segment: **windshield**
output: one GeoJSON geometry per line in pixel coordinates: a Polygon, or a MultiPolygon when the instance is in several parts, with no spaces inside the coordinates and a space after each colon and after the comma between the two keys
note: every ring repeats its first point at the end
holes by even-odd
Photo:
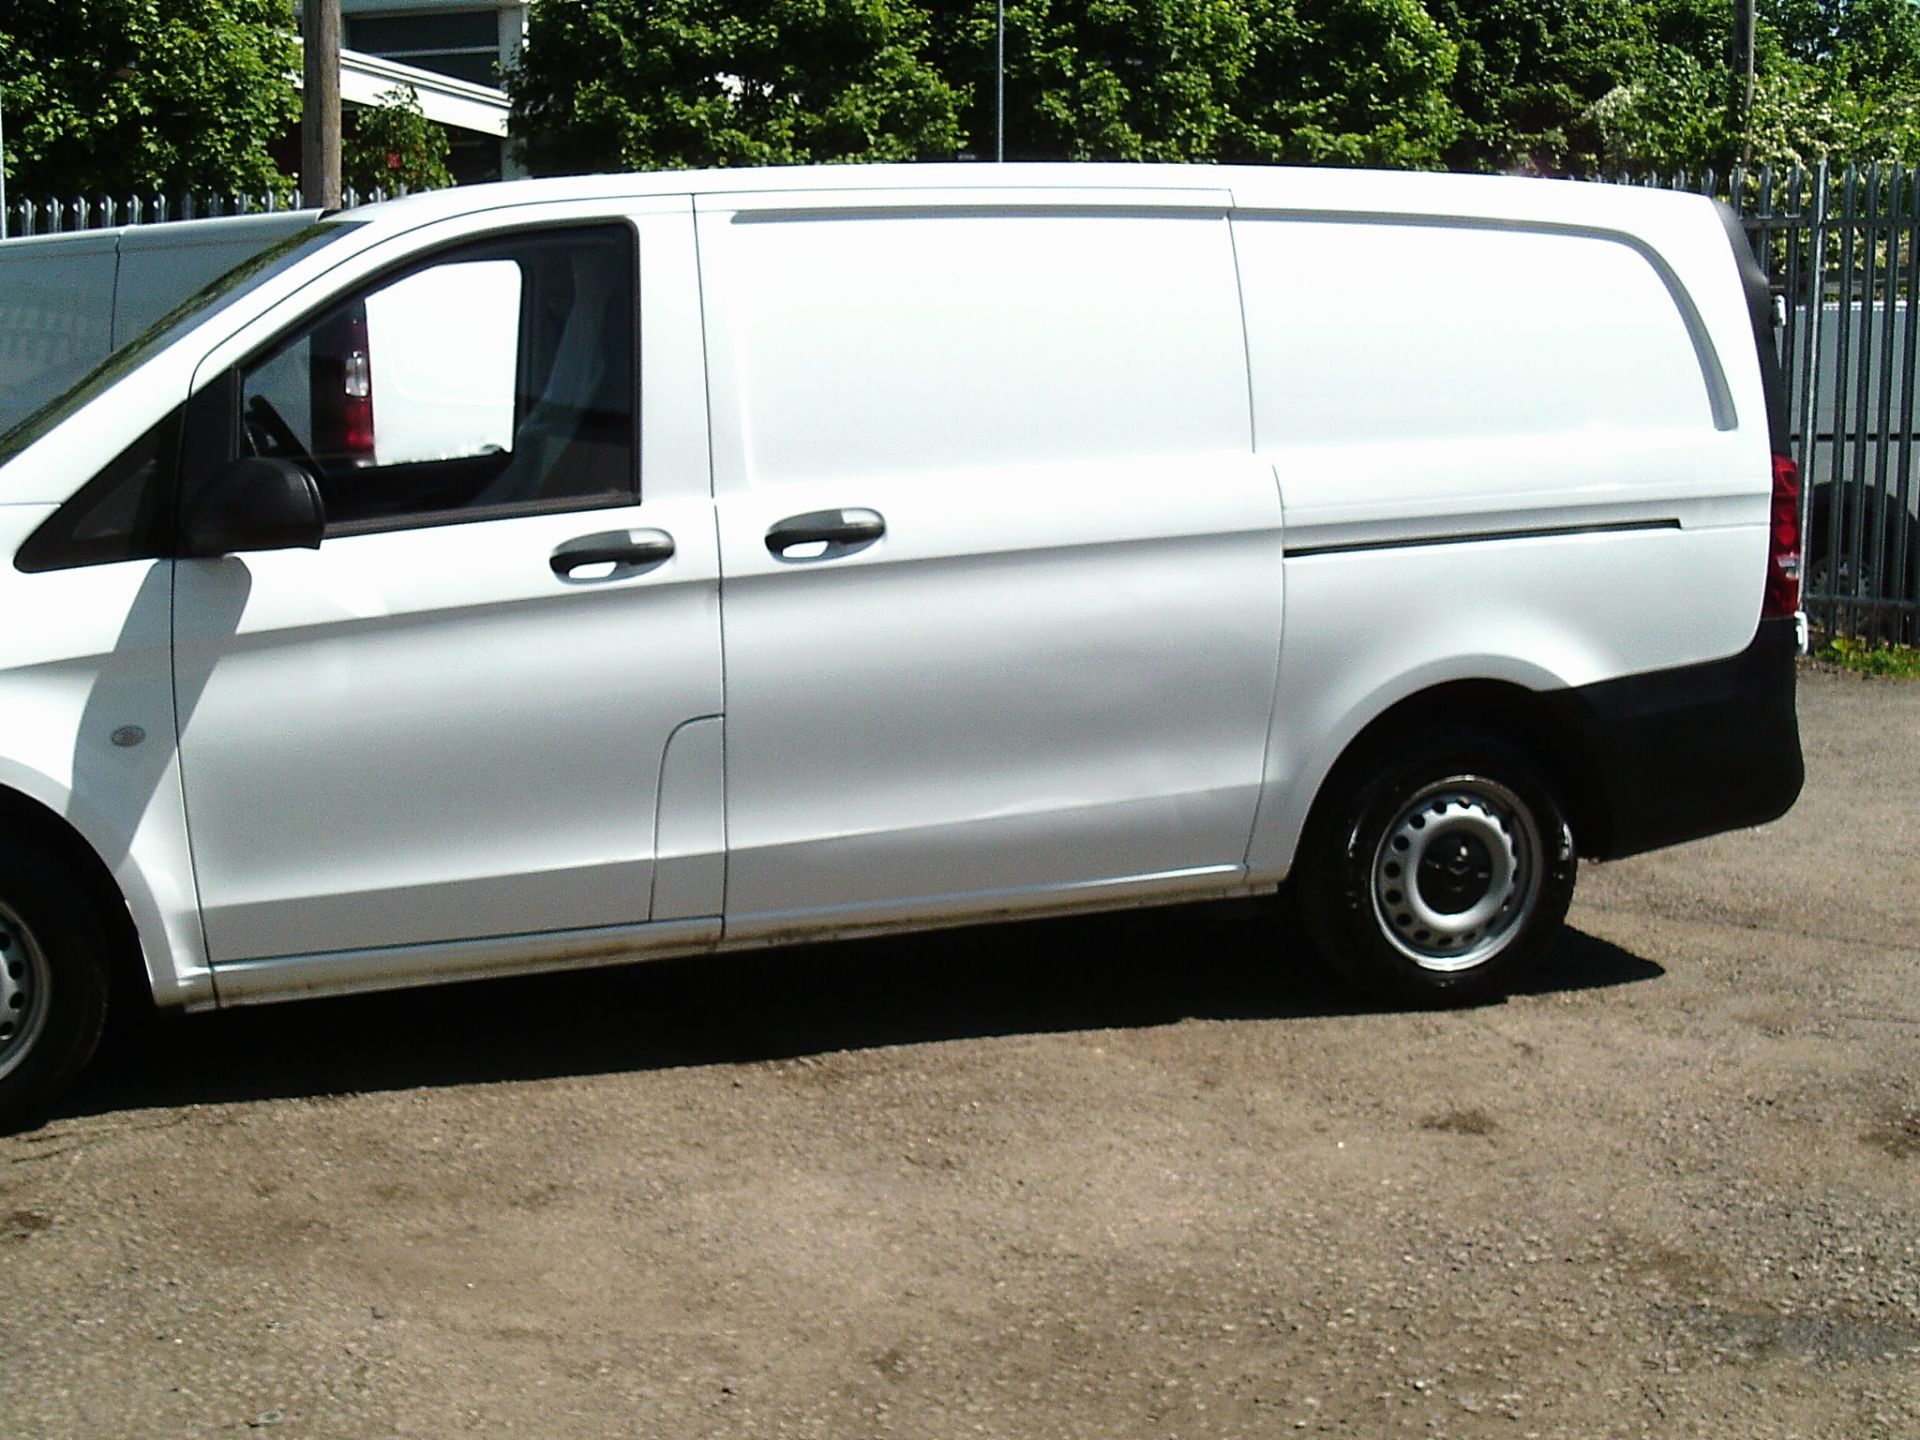
{"type": "Polygon", "coordinates": [[[56,396],[28,414],[0,435],[0,464],[4,464],[96,396],[195,325],[224,309],[253,284],[285,269],[356,228],[356,223],[335,221],[311,224],[245,260],[189,297],[56,396]]]}

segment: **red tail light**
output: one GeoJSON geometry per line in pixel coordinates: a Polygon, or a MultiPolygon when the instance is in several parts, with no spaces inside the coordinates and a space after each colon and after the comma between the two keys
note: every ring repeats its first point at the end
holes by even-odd
{"type": "Polygon", "coordinates": [[[375,458],[374,424],[370,358],[367,323],[363,315],[354,315],[347,322],[347,342],[342,375],[343,403],[342,446],[349,461],[371,464],[375,458]]]}
{"type": "Polygon", "coordinates": [[[1800,477],[1796,462],[1786,455],[1774,455],[1770,519],[1769,555],[1761,618],[1791,617],[1798,611],[1801,590],[1800,477]]]}

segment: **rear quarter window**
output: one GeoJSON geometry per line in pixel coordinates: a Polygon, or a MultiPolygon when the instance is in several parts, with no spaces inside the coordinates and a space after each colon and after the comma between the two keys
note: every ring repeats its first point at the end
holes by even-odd
{"type": "Polygon", "coordinates": [[[1671,289],[1649,258],[1628,243],[1589,235],[1421,224],[1341,223],[1255,218],[1235,222],[1246,299],[1257,436],[1261,444],[1429,441],[1569,432],[1713,429],[1716,419],[1702,356],[1671,289]]]}

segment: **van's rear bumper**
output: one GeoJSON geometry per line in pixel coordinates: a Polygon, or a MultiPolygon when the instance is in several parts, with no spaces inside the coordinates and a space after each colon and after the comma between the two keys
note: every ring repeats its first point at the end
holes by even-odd
{"type": "Polygon", "coordinates": [[[1801,789],[1804,776],[1795,705],[1797,634],[1794,619],[1763,620],[1747,650],[1729,659],[1602,682],[1565,693],[1582,752],[1570,757],[1577,771],[1580,853],[1598,859],[1611,859],[1775,819],[1791,808],[1801,789]]]}

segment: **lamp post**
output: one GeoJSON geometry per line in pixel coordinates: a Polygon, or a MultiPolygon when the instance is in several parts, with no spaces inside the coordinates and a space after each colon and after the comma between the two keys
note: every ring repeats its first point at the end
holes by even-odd
{"type": "Polygon", "coordinates": [[[4,126],[4,87],[0,85],[0,240],[4,240],[7,236],[8,217],[7,213],[4,126]]]}
{"type": "Polygon", "coordinates": [[[1005,0],[998,0],[996,38],[996,162],[1005,162],[1005,97],[1004,93],[1005,43],[1005,0]]]}
{"type": "Polygon", "coordinates": [[[1752,115],[1755,81],[1756,7],[1753,0],[1735,0],[1732,56],[1735,85],[1736,120],[1740,139],[1740,161],[1743,166],[1750,162],[1752,115]]]}

